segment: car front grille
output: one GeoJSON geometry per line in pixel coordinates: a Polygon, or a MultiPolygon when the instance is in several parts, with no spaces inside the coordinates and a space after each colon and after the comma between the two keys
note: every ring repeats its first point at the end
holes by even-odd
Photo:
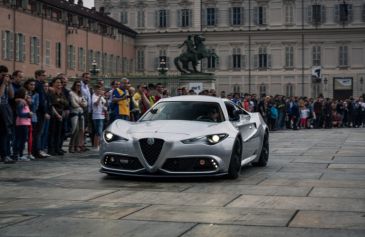
{"type": "Polygon", "coordinates": [[[187,158],[170,158],[166,160],[162,168],[163,169],[170,172],[203,172],[216,171],[218,168],[218,164],[214,159],[206,157],[191,157],[187,158]]]}
{"type": "Polygon", "coordinates": [[[153,165],[154,165],[159,156],[163,146],[164,142],[164,140],[160,139],[155,139],[157,138],[152,139],[148,138],[144,138],[139,140],[140,147],[142,151],[144,157],[148,164],[152,166],[153,165]]]}
{"type": "Polygon", "coordinates": [[[142,169],[143,167],[138,158],[134,157],[132,157],[117,155],[116,155],[109,154],[105,156],[103,162],[106,167],[111,168],[127,170],[132,170],[130,171],[142,169]]]}

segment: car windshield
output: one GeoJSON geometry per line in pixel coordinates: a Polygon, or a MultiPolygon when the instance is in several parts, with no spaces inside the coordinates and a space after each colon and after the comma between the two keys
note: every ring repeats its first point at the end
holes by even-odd
{"type": "Polygon", "coordinates": [[[168,102],[161,102],[157,104],[140,119],[140,121],[168,120],[187,120],[192,121],[213,122],[218,123],[224,121],[224,117],[219,103],[213,102],[187,101],[170,101],[168,102]]]}

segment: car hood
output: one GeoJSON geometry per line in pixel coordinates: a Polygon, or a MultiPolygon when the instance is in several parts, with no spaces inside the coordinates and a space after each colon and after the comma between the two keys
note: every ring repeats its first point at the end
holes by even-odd
{"type": "Polygon", "coordinates": [[[170,120],[164,120],[148,121],[138,122],[134,123],[121,120],[117,120],[113,125],[113,132],[115,132],[122,136],[126,136],[138,138],[150,136],[156,137],[167,138],[174,138],[178,139],[194,137],[195,136],[206,135],[221,132],[225,130],[223,128],[227,126],[226,122],[219,123],[215,123],[194,121],[170,120]]]}

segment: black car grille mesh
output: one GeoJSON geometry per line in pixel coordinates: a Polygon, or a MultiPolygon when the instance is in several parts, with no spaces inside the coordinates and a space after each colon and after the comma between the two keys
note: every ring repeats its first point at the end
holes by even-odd
{"type": "Polygon", "coordinates": [[[140,146],[144,157],[149,165],[154,165],[159,156],[164,143],[164,140],[160,139],[153,139],[153,144],[150,140],[150,144],[148,143],[148,139],[146,138],[139,140],[140,146]]]}
{"type": "Polygon", "coordinates": [[[143,167],[141,163],[139,162],[138,158],[134,157],[130,157],[118,155],[113,155],[109,154],[111,155],[106,155],[104,158],[104,164],[106,167],[113,168],[121,169],[126,170],[135,170],[142,169],[143,167]]]}
{"type": "Polygon", "coordinates": [[[167,159],[162,168],[165,170],[172,172],[197,172],[210,171],[215,171],[219,167],[215,167],[215,160],[213,164],[213,162],[211,158],[194,157],[191,157],[187,158],[171,158],[167,159]]]}

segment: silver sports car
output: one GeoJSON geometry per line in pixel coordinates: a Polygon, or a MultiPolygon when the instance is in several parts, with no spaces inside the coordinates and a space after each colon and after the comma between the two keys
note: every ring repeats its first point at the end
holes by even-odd
{"type": "Polygon", "coordinates": [[[116,120],[104,131],[100,153],[101,159],[101,172],[113,175],[144,176],[171,176],[176,177],[189,176],[215,176],[226,175],[231,178],[238,178],[242,166],[250,163],[255,166],[266,166],[269,158],[269,135],[268,128],[259,113],[250,113],[237,106],[229,100],[207,96],[180,96],[160,100],[136,122],[130,122],[122,120],[116,120]]]}

